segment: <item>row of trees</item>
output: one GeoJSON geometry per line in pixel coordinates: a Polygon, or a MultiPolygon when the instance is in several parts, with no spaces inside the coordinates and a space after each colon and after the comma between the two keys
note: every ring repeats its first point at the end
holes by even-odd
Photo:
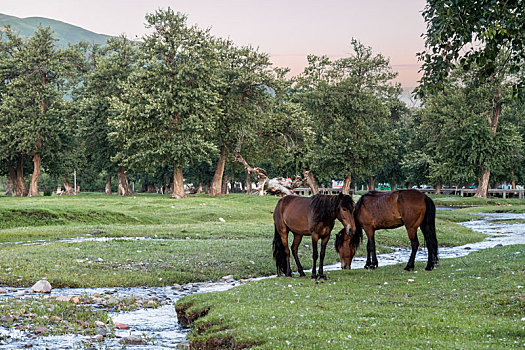
{"type": "MultiPolygon", "coordinates": [[[[294,177],[294,184],[307,183],[316,192],[318,182],[327,184],[333,179],[344,179],[344,192],[348,191],[352,183],[367,182],[374,188],[374,181],[396,184],[460,184],[476,182],[522,180],[523,118],[522,106],[512,93],[516,65],[511,66],[498,80],[482,81],[477,73],[485,69],[482,61],[470,64],[477,69],[450,68],[450,75],[432,80],[431,59],[423,55],[429,72],[423,80],[422,107],[409,108],[399,101],[400,87],[392,82],[395,76],[388,59],[353,39],[351,43],[353,54],[346,58],[332,60],[324,56],[309,56],[305,71],[296,78],[286,79],[286,70],[272,67],[267,55],[251,47],[238,47],[233,42],[212,36],[208,30],[188,25],[186,16],[167,9],[147,15],[146,21],[151,33],[137,43],[124,37],[112,38],[102,47],[83,43],[65,48],[56,48],[50,29],[40,28],[33,37],[23,40],[8,29],[0,40],[0,122],[4,127],[0,136],[0,169],[9,179],[8,191],[17,196],[37,196],[41,170],[56,183],[63,183],[67,191],[72,192],[71,175],[76,169],[81,186],[88,188],[105,179],[107,194],[112,192],[111,180],[117,177],[119,195],[132,194],[127,174],[141,182],[145,191],[156,187],[171,192],[174,199],[186,196],[183,181],[206,185],[209,195],[220,195],[229,181],[241,181],[249,188],[254,175],[261,177],[273,176],[294,177]],[[32,172],[28,188],[24,172],[32,172]],[[496,129],[487,119],[494,121],[494,112],[498,119],[496,129]],[[500,94],[495,105],[494,90],[500,94]]],[[[508,62],[508,57],[502,54],[498,59],[508,62]]]]}

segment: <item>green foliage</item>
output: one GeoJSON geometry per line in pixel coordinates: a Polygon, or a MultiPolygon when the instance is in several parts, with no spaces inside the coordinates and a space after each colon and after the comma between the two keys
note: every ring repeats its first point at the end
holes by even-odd
{"type": "MultiPolygon", "coordinates": [[[[446,80],[457,63],[466,71],[471,70],[476,66],[477,74],[481,79],[493,78],[507,71],[512,75],[520,71],[525,54],[525,35],[523,28],[524,7],[521,1],[495,1],[489,0],[456,2],[445,0],[429,0],[423,13],[427,26],[427,32],[425,38],[426,51],[419,53],[419,59],[423,61],[422,94],[437,87],[441,87],[446,80]]],[[[514,93],[523,88],[523,74],[513,81],[514,93]]]]}
{"type": "Polygon", "coordinates": [[[297,92],[296,97],[302,104],[315,121],[316,138],[311,147],[311,151],[308,156],[309,164],[313,170],[323,178],[371,175],[371,169],[380,168],[385,160],[392,157],[395,152],[394,145],[397,134],[389,128],[390,106],[400,93],[400,87],[390,82],[396,75],[389,66],[389,60],[380,54],[374,56],[371,49],[353,39],[352,46],[355,53],[350,57],[331,61],[325,56],[308,56],[309,65],[297,80],[297,92]]]}
{"type": "Polygon", "coordinates": [[[207,159],[217,150],[209,135],[213,133],[213,117],[221,111],[218,106],[219,98],[216,87],[218,83],[217,70],[219,59],[215,43],[208,31],[188,26],[186,16],[174,13],[170,8],[146,15],[147,27],[154,31],[145,37],[141,47],[139,63],[123,86],[122,98],[116,97],[112,98],[112,106],[120,112],[109,124],[115,131],[110,133],[111,140],[121,146],[115,158],[138,169],[152,170],[156,165],[169,163],[184,166],[192,162],[207,159]]]}

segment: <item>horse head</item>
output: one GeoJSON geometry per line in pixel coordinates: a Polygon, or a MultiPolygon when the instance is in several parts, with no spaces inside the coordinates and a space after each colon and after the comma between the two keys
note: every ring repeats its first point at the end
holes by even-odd
{"type": "Polygon", "coordinates": [[[335,244],[335,248],[339,255],[342,269],[350,269],[352,260],[362,239],[362,229],[358,228],[353,234],[352,236],[345,234],[345,229],[341,229],[336,236],[335,244]]]}
{"type": "Polygon", "coordinates": [[[337,214],[337,218],[343,225],[345,229],[347,235],[352,236],[356,230],[356,226],[354,218],[354,203],[351,195],[345,195],[341,193],[338,195],[339,203],[337,214]]]}

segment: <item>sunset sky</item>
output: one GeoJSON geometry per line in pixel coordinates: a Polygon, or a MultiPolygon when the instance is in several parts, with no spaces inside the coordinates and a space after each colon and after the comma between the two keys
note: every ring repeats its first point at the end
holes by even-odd
{"type": "Polygon", "coordinates": [[[390,57],[393,69],[399,73],[397,80],[405,87],[415,87],[420,75],[416,52],[422,51],[424,43],[421,35],[426,29],[421,13],[425,5],[425,0],[323,0],[133,0],[15,0],[0,0],[0,13],[20,17],[47,17],[82,27],[98,33],[117,35],[124,33],[133,38],[145,35],[144,18],[146,13],[168,7],[188,15],[190,23],[195,23],[201,27],[210,27],[216,36],[228,37],[240,45],[252,45],[269,54],[274,65],[290,67],[293,75],[300,73],[306,64],[307,54],[326,55],[332,58],[344,57],[351,53],[350,42],[352,37],[373,48],[374,52],[390,57]]]}

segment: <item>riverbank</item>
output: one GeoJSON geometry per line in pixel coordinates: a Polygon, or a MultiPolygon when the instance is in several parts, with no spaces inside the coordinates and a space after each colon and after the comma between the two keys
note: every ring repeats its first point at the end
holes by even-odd
{"type": "Polygon", "coordinates": [[[195,348],[240,348],[251,345],[258,349],[299,349],[418,348],[523,348],[525,344],[525,301],[524,297],[525,266],[525,253],[523,244],[475,252],[463,258],[442,259],[438,268],[430,272],[424,271],[424,262],[416,263],[416,270],[412,272],[403,271],[402,265],[383,266],[373,272],[362,269],[330,272],[328,282],[316,282],[308,279],[279,277],[250,283],[225,292],[188,296],[177,303],[178,317],[193,321],[189,339],[195,348]]]}
{"type": "MultiPolygon", "coordinates": [[[[134,287],[130,290],[140,290],[141,286],[168,288],[189,283],[220,280],[223,276],[230,275],[237,280],[274,275],[275,267],[271,253],[271,241],[273,234],[272,213],[278,198],[237,195],[215,198],[199,195],[182,200],[171,200],[168,196],[142,195],[125,198],[95,194],[72,197],[4,198],[0,201],[0,288],[29,287],[38,280],[46,277],[55,288],[134,287]]],[[[525,206],[512,202],[498,202],[489,206],[451,210],[437,210],[437,222],[438,239],[441,247],[460,246],[481,241],[487,236],[456,223],[474,219],[471,213],[483,211],[501,211],[524,212],[525,206]]],[[[378,231],[376,239],[379,253],[396,253],[410,244],[404,229],[378,231]]],[[[305,269],[311,268],[311,243],[306,239],[298,250],[305,269]]],[[[164,320],[170,312],[174,315],[173,304],[177,299],[170,294],[165,296],[169,307],[160,309],[164,320]]],[[[338,258],[331,243],[325,261],[327,265],[337,263],[338,258]]],[[[10,335],[12,323],[0,322],[0,326],[10,335]]],[[[32,300],[21,297],[19,307],[32,300]]],[[[86,337],[96,327],[86,327],[86,337]]],[[[362,256],[365,252],[363,244],[358,254],[362,256]]],[[[110,318],[118,319],[118,310],[110,318]]],[[[341,272],[330,272],[330,282],[333,275],[341,272]]],[[[75,320],[83,321],[80,314],[75,320]]],[[[465,199],[461,199],[461,205],[465,205],[465,199]]],[[[146,330],[156,329],[154,325],[146,330]]],[[[113,312],[108,308],[103,312],[113,312]]],[[[91,322],[87,316],[85,322],[91,322]]]]}

